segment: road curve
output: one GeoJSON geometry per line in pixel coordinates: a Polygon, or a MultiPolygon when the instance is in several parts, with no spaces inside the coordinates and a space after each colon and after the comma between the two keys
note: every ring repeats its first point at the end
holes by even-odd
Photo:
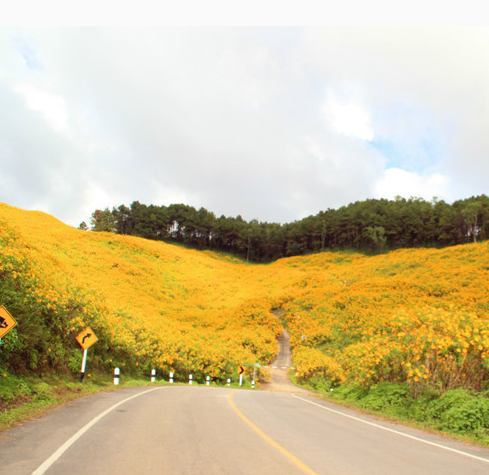
{"type": "Polygon", "coordinates": [[[320,400],[313,397],[282,392],[258,391],[196,386],[166,386],[154,388],[132,388],[88,397],[73,402],[40,418],[0,434],[0,474],[5,475],[121,475],[148,474],[195,475],[248,474],[259,475],[283,473],[289,475],[384,475],[424,474],[437,475],[480,475],[489,473],[489,451],[395,424],[390,424],[320,400]]]}

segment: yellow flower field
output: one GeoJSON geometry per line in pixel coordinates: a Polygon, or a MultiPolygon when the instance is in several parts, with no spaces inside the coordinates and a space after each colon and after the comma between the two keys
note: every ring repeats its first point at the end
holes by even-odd
{"type": "Polygon", "coordinates": [[[247,264],[233,258],[134,237],[76,230],[41,212],[24,211],[0,203],[0,302],[17,315],[19,324],[4,340],[11,371],[43,371],[68,367],[75,372],[79,350],[74,336],[89,324],[100,339],[93,348],[94,362],[106,370],[115,365],[144,369],[154,366],[165,374],[172,370],[185,377],[190,372],[223,380],[235,373],[237,364],[270,363],[277,350],[276,338],[285,324],[291,333],[294,357],[299,378],[321,377],[333,386],[351,381],[367,386],[382,381],[407,381],[415,392],[428,385],[443,390],[461,386],[479,390],[487,386],[489,366],[489,251],[487,242],[442,249],[409,249],[371,257],[348,252],[330,252],[284,259],[268,265],[247,264]],[[282,309],[280,322],[270,311],[282,309]]]}

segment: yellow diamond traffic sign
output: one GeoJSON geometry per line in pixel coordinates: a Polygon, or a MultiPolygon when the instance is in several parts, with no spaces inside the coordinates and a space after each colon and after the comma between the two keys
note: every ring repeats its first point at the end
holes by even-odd
{"type": "Polygon", "coordinates": [[[94,333],[90,328],[91,327],[88,327],[76,336],[76,339],[83,349],[87,349],[95,343],[98,339],[94,333]]]}
{"type": "Polygon", "coordinates": [[[13,329],[17,323],[16,321],[10,314],[5,307],[1,306],[0,307],[0,339],[9,332],[9,331],[13,329]]]}

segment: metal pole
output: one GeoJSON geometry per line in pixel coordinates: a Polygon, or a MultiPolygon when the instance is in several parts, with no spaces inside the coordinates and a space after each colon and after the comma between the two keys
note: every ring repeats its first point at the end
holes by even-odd
{"type": "Polygon", "coordinates": [[[86,366],[87,357],[87,353],[88,349],[84,349],[82,361],[80,379],[80,383],[82,383],[84,378],[86,366]]]}

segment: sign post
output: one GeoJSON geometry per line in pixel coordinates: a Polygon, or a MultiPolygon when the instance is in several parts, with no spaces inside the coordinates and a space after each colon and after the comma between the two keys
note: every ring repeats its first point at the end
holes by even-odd
{"type": "Polygon", "coordinates": [[[87,353],[88,349],[84,349],[83,352],[82,364],[81,369],[80,379],[80,383],[84,382],[83,381],[86,367],[87,356],[87,353]]]}
{"type": "Polygon", "coordinates": [[[80,345],[83,349],[83,355],[81,369],[80,379],[80,383],[82,383],[84,378],[85,373],[87,356],[87,352],[88,348],[94,344],[98,339],[92,330],[88,327],[76,336],[76,339],[80,345]]]}
{"type": "Polygon", "coordinates": [[[1,339],[17,325],[16,321],[7,310],[4,306],[0,306],[0,348],[1,346],[1,339]]]}
{"type": "Polygon", "coordinates": [[[243,375],[245,371],[245,369],[241,364],[238,369],[239,379],[239,386],[241,387],[243,383],[243,375]]]}

